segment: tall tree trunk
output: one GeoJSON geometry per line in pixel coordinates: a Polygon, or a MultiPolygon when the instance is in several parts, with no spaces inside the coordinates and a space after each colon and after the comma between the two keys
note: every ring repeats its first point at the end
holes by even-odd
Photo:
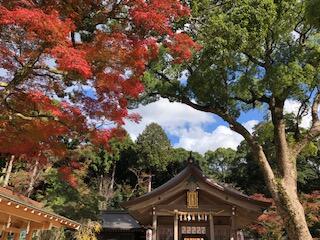
{"type": "Polygon", "coordinates": [[[115,176],[116,168],[116,164],[114,164],[112,171],[111,181],[110,183],[109,190],[109,194],[111,194],[112,196],[114,187],[115,181],[115,176]]]}
{"type": "Polygon", "coordinates": [[[148,192],[151,192],[152,190],[152,176],[153,176],[151,172],[150,173],[148,177],[148,192]]]}
{"type": "Polygon", "coordinates": [[[103,195],[103,186],[104,176],[102,175],[100,175],[99,182],[99,194],[102,195],[103,195]]]}
{"type": "Polygon", "coordinates": [[[277,178],[276,183],[268,187],[276,189],[270,189],[274,200],[279,214],[283,219],[289,240],[312,240],[312,237],[308,228],[303,207],[299,200],[297,189],[297,169],[296,164],[297,156],[289,146],[287,139],[286,128],[286,124],[283,112],[285,100],[280,98],[272,98],[269,105],[271,111],[272,121],[274,128],[274,139],[276,152],[275,152],[278,168],[277,178]]]}
{"type": "Polygon", "coordinates": [[[312,237],[308,228],[303,207],[299,200],[298,196],[296,191],[290,187],[285,185],[283,186],[279,186],[279,200],[275,202],[279,210],[278,211],[280,215],[284,221],[285,226],[288,236],[289,240],[312,240],[312,237]]]}
{"type": "Polygon", "coordinates": [[[15,156],[13,155],[11,155],[10,159],[7,166],[4,180],[3,185],[3,187],[7,187],[8,185],[11,173],[12,172],[13,162],[15,158],[15,156]]]}
{"type": "Polygon", "coordinates": [[[36,178],[36,177],[38,170],[39,163],[38,158],[36,161],[33,169],[32,172],[30,179],[30,182],[27,190],[26,193],[26,194],[29,198],[33,190],[36,178]]]}
{"type": "MultiPolygon", "coordinates": [[[[299,200],[296,184],[297,179],[296,178],[295,169],[289,168],[287,164],[285,172],[290,172],[294,172],[293,173],[284,177],[280,177],[273,179],[270,178],[271,174],[266,174],[266,169],[262,169],[264,173],[266,182],[274,200],[277,208],[278,213],[283,220],[284,224],[289,240],[312,240],[312,237],[308,228],[307,222],[305,217],[305,213],[302,205],[299,200]]],[[[256,152],[256,156],[260,158],[265,157],[260,147],[261,153],[256,152]]],[[[292,162],[295,162],[295,159],[290,158],[292,162]]],[[[261,158],[259,162],[263,162],[261,158]]],[[[280,161],[282,159],[277,159],[280,161]]]]}
{"type": "MultiPolygon", "coordinates": [[[[99,195],[102,196],[104,195],[103,189],[104,187],[104,175],[100,175],[99,180],[99,195]]],[[[104,201],[100,201],[99,199],[99,210],[105,210],[104,207],[104,201]]]]}

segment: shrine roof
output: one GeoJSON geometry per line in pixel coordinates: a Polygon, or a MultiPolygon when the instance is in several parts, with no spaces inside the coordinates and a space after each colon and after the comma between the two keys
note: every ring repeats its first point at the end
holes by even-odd
{"type": "Polygon", "coordinates": [[[23,195],[6,188],[0,187],[0,216],[11,216],[18,221],[22,221],[39,223],[43,222],[44,223],[51,223],[53,227],[58,227],[62,226],[67,228],[78,229],[81,225],[77,222],[57,214],[47,209],[45,209],[43,204],[39,202],[33,200],[23,195]]]}
{"type": "Polygon", "coordinates": [[[213,190],[217,190],[222,193],[251,203],[259,206],[263,208],[267,208],[271,205],[270,202],[263,201],[254,199],[247,195],[236,189],[226,185],[218,182],[212,179],[205,175],[199,167],[192,163],[189,163],[181,172],[171,179],[162,185],[150,192],[137,198],[128,201],[122,204],[123,207],[128,208],[142,202],[162,195],[169,191],[173,188],[179,184],[184,181],[188,181],[188,179],[193,178],[200,182],[202,182],[209,186],[213,190]]]}

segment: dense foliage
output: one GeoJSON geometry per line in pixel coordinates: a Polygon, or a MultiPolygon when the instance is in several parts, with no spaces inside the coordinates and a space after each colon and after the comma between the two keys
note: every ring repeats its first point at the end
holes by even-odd
{"type": "Polygon", "coordinates": [[[137,147],[139,162],[139,164],[143,166],[151,172],[156,169],[162,169],[166,168],[167,164],[169,161],[171,156],[170,151],[171,145],[169,140],[166,134],[163,129],[159,125],[155,123],[151,123],[151,124],[147,126],[141,135],[137,139],[136,144],[137,142],[137,147]]]}
{"type": "MultiPolygon", "coordinates": [[[[109,139],[123,136],[124,132],[120,128],[124,123],[124,119],[138,121],[140,117],[135,114],[129,114],[127,109],[129,102],[138,97],[144,89],[140,80],[150,62],[157,58],[160,48],[170,56],[173,62],[182,62],[189,59],[193,50],[198,48],[197,44],[179,28],[178,22],[183,21],[190,15],[189,8],[177,0],[163,1],[155,0],[146,2],[139,0],[113,1],[94,0],[82,1],[72,1],[0,0],[0,153],[14,156],[20,160],[36,160],[41,164],[45,164],[52,156],[62,159],[67,157],[70,152],[64,139],[71,139],[85,144],[89,143],[109,149],[109,139]]],[[[60,171],[67,175],[73,170],[69,165],[60,171]]]]}

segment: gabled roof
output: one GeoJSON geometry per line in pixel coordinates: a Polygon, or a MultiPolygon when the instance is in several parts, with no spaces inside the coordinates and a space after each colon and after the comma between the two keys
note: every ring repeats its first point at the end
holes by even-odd
{"type": "MultiPolygon", "coordinates": [[[[81,225],[77,222],[64,217],[44,208],[43,204],[42,204],[27,197],[12,191],[6,188],[0,187],[0,218],[6,218],[6,216],[12,216],[17,222],[21,223],[26,222],[37,223],[38,225],[43,227],[43,224],[47,224],[51,225],[55,227],[63,227],[75,229],[79,229],[81,225]]],[[[0,226],[4,223],[0,222],[0,226]]]]}
{"type": "Polygon", "coordinates": [[[213,190],[218,191],[225,194],[236,198],[242,200],[249,202],[262,208],[266,208],[272,205],[268,202],[257,200],[254,199],[235,189],[225,185],[217,182],[204,175],[201,169],[192,163],[189,163],[186,168],[173,178],[164,184],[150,192],[144,195],[132,200],[130,200],[122,204],[123,207],[128,208],[135,205],[154,198],[157,198],[182,182],[187,180],[191,177],[195,178],[198,181],[204,183],[209,186],[213,190]]]}

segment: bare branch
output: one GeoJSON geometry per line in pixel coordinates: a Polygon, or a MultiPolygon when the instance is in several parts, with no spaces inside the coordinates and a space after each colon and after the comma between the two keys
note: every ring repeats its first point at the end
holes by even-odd
{"type": "Polygon", "coordinates": [[[54,81],[60,80],[55,76],[57,75],[51,75],[47,73],[39,73],[33,72],[32,74],[35,76],[41,77],[45,77],[49,78],[54,81]]]}
{"type": "Polygon", "coordinates": [[[57,75],[66,75],[66,72],[64,71],[59,70],[55,68],[43,67],[36,67],[33,69],[38,70],[44,70],[52,74],[57,75]]]}

